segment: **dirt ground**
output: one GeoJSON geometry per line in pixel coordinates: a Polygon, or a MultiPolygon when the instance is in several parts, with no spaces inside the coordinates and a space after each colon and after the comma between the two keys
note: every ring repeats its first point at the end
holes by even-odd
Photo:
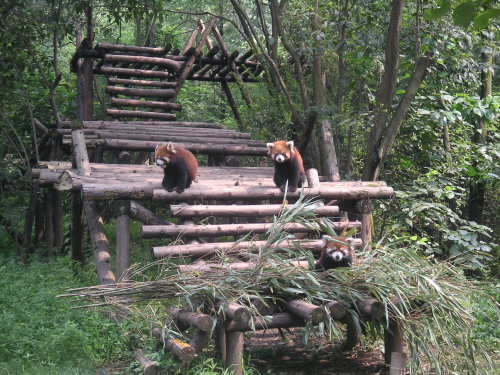
{"type": "MultiPolygon", "coordinates": [[[[304,333],[296,330],[296,334],[284,331],[284,339],[277,329],[252,333],[248,333],[245,337],[244,351],[246,356],[250,356],[251,360],[250,365],[256,369],[262,375],[376,375],[389,375],[389,369],[384,364],[384,356],[381,350],[365,347],[348,352],[343,352],[343,342],[331,343],[324,339],[310,337],[308,345],[304,343],[304,333]]],[[[116,364],[104,366],[100,369],[99,375],[123,375],[128,364],[116,364]]],[[[214,349],[208,349],[213,351],[214,356],[219,355],[214,349]]]]}
{"type": "Polygon", "coordinates": [[[314,338],[309,338],[309,344],[305,346],[303,334],[297,334],[285,333],[285,342],[277,330],[271,330],[265,333],[260,332],[249,334],[245,341],[245,354],[250,355],[252,359],[251,363],[261,374],[284,375],[352,375],[381,374],[389,374],[389,369],[384,364],[384,354],[378,349],[370,350],[366,348],[349,352],[342,351],[343,343],[330,343],[325,340],[314,338]]]}

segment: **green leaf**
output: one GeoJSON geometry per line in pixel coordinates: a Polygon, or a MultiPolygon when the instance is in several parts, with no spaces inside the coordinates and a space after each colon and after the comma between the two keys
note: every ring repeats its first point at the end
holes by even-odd
{"type": "Polygon", "coordinates": [[[438,8],[432,8],[424,10],[423,19],[426,21],[432,21],[440,18],[450,11],[451,7],[451,3],[448,1],[444,1],[440,4],[442,5],[438,8]]]}
{"type": "Polygon", "coordinates": [[[467,28],[473,20],[476,14],[476,8],[472,3],[468,2],[464,2],[456,7],[453,12],[452,16],[455,24],[467,28]]]}
{"type": "Polygon", "coordinates": [[[478,29],[482,29],[487,28],[489,24],[489,20],[492,18],[498,18],[500,15],[500,9],[490,9],[478,14],[474,19],[474,28],[478,29]]]}

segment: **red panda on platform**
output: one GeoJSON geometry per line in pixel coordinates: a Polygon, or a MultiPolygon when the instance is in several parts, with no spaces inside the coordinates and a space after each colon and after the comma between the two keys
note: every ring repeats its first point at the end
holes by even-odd
{"type": "Polygon", "coordinates": [[[164,169],[164,177],[161,185],[169,192],[175,191],[178,193],[182,193],[185,189],[189,188],[192,182],[196,180],[198,165],[196,158],[191,152],[177,145],[174,150],[174,145],[170,142],[165,146],[156,146],[155,153],[156,164],[164,169]]]}
{"type": "Polygon", "coordinates": [[[354,249],[352,246],[352,239],[347,240],[346,238],[342,237],[335,238],[336,242],[332,240],[334,238],[327,236],[323,236],[323,249],[320,257],[318,261],[315,265],[315,270],[324,271],[340,267],[351,267],[354,259],[355,261],[356,255],[354,249]],[[339,243],[336,241],[344,242],[345,243],[339,243]]]}
{"type": "Polygon", "coordinates": [[[288,191],[293,192],[302,187],[306,177],[302,159],[300,154],[296,148],[295,150],[293,141],[277,141],[273,143],[267,143],[268,155],[274,162],[275,169],[274,176],[274,182],[278,188],[279,187],[282,192],[285,192],[285,187],[288,180],[288,191]]]}

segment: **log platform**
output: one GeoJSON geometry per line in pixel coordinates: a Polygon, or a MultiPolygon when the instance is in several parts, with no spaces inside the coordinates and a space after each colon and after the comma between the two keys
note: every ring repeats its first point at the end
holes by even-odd
{"type": "MultiPolygon", "coordinates": [[[[142,238],[169,238],[164,245],[152,248],[153,258],[182,257],[186,260],[178,272],[215,272],[222,268],[237,270],[253,267],[252,262],[239,259],[232,263],[209,262],[211,254],[222,251],[228,254],[254,250],[264,245],[263,238],[250,237],[245,241],[238,240],[249,234],[263,237],[276,217],[292,206],[282,203],[286,197],[273,183],[274,168],[268,163],[257,163],[255,157],[267,157],[265,142],[252,139],[249,133],[227,129],[222,124],[177,121],[176,113],[183,107],[174,101],[186,80],[217,82],[222,86],[240,130],[244,127],[227,82],[235,82],[248,106],[252,104],[244,85],[258,81],[264,67],[248,51],[240,56],[237,51],[230,53],[212,19],[205,25],[200,21],[182,52],[169,45],[160,48],[129,46],[105,43],[80,45],[71,60],[72,71],[78,74],[78,120],[44,125],[35,119],[34,124],[41,134],[38,144],[39,153],[53,161],[42,161],[32,172],[33,185],[45,189],[47,213],[40,210],[46,233],[58,230],[62,240],[62,193],[71,195],[71,235],[73,259],[84,263],[84,215],[87,219],[99,283],[108,286],[127,279],[130,260],[130,218],[143,221],[142,238]],[[167,142],[182,146],[207,160],[198,170],[197,181],[181,194],[162,189],[163,169],[155,165],[151,154],[157,145],[167,142]],[[104,92],[110,96],[111,109],[101,99],[102,113],[108,120],[93,120],[92,74],[105,75],[104,92]],[[116,221],[116,267],[114,267],[103,223],[103,213],[110,205],[116,221]],[[144,200],[170,205],[170,217],[166,220],[140,206],[144,200]],[[240,167],[240,156],[252,156],[255,167],[240,167]],[[71,161],[59,161],[65,151],[71,161]],[[210,35],[214,37],[217,44],[211,44],[210,35]],[[56,217],[52,223],[52,211],[56,217]],[[104,162],[111,159],[115,164],[104,162]]],[[[347,306],[344,302],[328,301],[322,306],[315,306],[296,296],[276,312],[271,296],[254,302],[255,309],[272,320],[248,314],[248,306],[240,306],[231,301],[213,301],[218,311],[214,316],[215,307],[205,313],[173,308],[166,312],[182,331],[192,326],[197,332],[189,343],[165,335],[159,327],[151,333],[184,363],[190,362],[210,341],[214,325],[225,366],[237,375],[242,373],[243,332],[254,329],[301,327],[322,322],[328,317],[346,322],[348,335],[347,345],[353,347],[359,340],[349,312],[357,309],[362,319],[380,319],[385,311],[375,299],[347,306]]],[[[357,228],[353,244],[359,252],[370,248],[372,227],[371,199],[390,199],[395,192],[383,182],[342,181],[330,182],[309,169],[303,192],[317,204],[312,214],[326,218],[338,235],[345,228],[357,228]]],[[[289,222],[285,227],[289,235],[284,243],[275,244],[276,252],[299,247],[316,253],[321,250],[320,230],[289,222]]],[[[392,322],[393,330],[387,332],[387,347],[401,352],[401,335],[392,333],[398,322],[392,322]]],[[[158,368],[139,350],[136,357],[146,373],[157,374],[158,368]]],[[[300,197],[301,191],[285,194],[291,204],[300,197]]],[[[308,268],[308,261],[296,265],[308,268]]]]}

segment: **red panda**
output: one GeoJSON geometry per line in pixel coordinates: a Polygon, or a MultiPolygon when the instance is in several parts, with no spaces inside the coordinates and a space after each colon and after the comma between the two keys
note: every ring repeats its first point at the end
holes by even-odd
{"type": "Polygon", "coordinates": [[[323,236],[323,249],[320,257],[318,261],[315,265],[315,270],[323,271],[340,267],[351,267],[354,259],[355,261],[356,255],[354,249],[352,246],[352,239],[347,239],[343,237],[339,237],[334,239],[328,236],[323,236]]]}
{"type": "Polygon", "coordinates": [[[274,182],[278,188],[279,187],[282,192],[285,192],[285,187],[288,180],[288,191],[293,192],[302,187],[306,177],[302,159],[300,153],[294,147],[293,141],[277,141],[273,143],[267,143],[268,155],[274,162],[275,169],[274,178],[274,182]]]}
{"type": "Polygon", "coordinates": [[[192,182],[196,180],[198,165],[196,158],[190,151],[178,146],[174,149],[174,145],[170,142],[165,146],[156,146],[155,153],[156,164],[164,169],[164,177],[161,185],[169,192],[175,191],[178,193],[182,193],[185,189],[189,188],[192,182]]]}

